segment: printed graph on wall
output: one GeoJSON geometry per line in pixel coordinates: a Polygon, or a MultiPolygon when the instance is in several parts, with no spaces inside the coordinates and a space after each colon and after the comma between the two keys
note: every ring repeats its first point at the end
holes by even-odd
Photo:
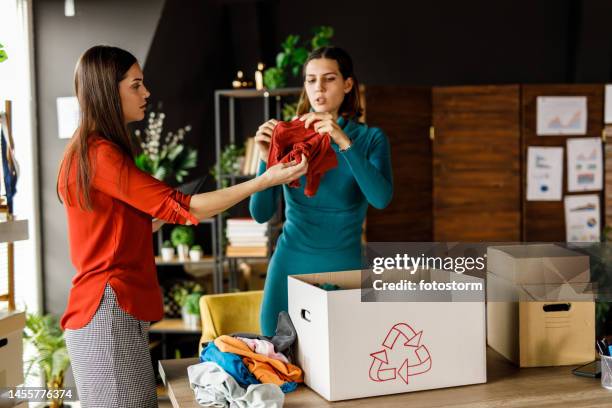
{"type": "Polygon", "coordinates": [[[563,160],[563,147],[544,147],[530,146],[528,150],[527,189],[527,200],[532,201],[556,201],[561,200],[562,196],[563,160]]]}
{"type": "MultiPolygon", "coordinates": [[[[602,84],[527,84],[521,86],[521,110],[523,158],[524,167],[522,166],[525,193],[527,186],[527,161],[528,147],[567,147],[567,140],[601,137],[603,125],[604,101],[602,84]],[[538,128],[551,128],[538,122],[538,115],[541,122],[552,124],[555,128],[555,123],[568,124],[572,117],[579,117],[584,123],[573,128],[581,128],[582,134],[564,129],[569,134],[559,134],[544,136],[538,134],[538,128]]],[[[564,210],[564,201],[531,201],[527,199],[527,194],[524,194],[522,224],[523,240],[530,242],[560,242],[568,240],[567,235],[564,210]]],[[[568,169],[563,169],[562,185],[564,197],[568,194],[568,184],[569,173],[568,169]]],[[[594,191],[602,204],[603,193],[594,191]]],[[[589,180],[588,174],[582,181],[589,180]]],[[[565,157],[562,166],[567,164],[565,157]]],[[[567,149],[563,155],[567,157],[567,149]]]]}
{"type": "Polygon", "coordinates": [[[567,242],[599,242],[600,238],[600,224],[599,195],[582,195],[566,196],[564,201],[565,207],[566,239],[567,242]]]}
{"type": "Polygon", "coordinates": [[[612,124],[612,85],[606,85],[605,88],[605,92],[604,115],[604,122],[607,124],[612,124]]]}
{"type": "Polygon", "coordinates": [[[600,138],[597,137],[593,138],[573,138],[567,140],[568,192],[601,190],[603,187],[603,160],[602,143],[600,138]]]}
{"type": "Polygon", "coordinates": [[[542,136],[565,135],[585,135],[587,132],[587,98],[582,96],[573,97],[547,96],[539,96],[537,99],[537,135],[542,136]]]}

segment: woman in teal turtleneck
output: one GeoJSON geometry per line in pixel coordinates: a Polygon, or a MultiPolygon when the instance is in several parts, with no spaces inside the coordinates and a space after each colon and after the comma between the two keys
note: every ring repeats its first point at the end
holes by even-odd
{"type": "MultiPolygon", "coordinates": [[[[380,209],[386,207],[392,198],[393,188],[389,142],[381,129],[356,122],[361,113],[358,82],[354,75],[351,57],[339,47],[323,47],[310,54],[303,67],[304,87],[298,107],[298,114],[306,127],[312,127],[321,134],[329,133],[338,161],[338,166],[324,174],[316,195],[310,198],[304,195],[305,177],[301,180],[299,189],[283,186],[286,220],[269,265],[261,311],[262,334],[269,336],[274,335],[278,313],[287,309],[287,275],[356,269],[361,269],[361,235],[368,204],[380,209]]],[[[250,212],[254,219],[261,223],[269,220],[277,210],[281,187],[277,186],[254,194],[250,202],[250,212]]],[[[259,127],[255,139],[263,157],[267,159],[272,133],[278,121],[270,120],[259,127]]],[[[258,174],[265,171],[266,164],[261,162],[258,174]]]]}

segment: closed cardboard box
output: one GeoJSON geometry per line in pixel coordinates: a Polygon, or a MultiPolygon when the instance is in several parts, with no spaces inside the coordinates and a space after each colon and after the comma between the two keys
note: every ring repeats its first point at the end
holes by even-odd
{"type": "Polygon", "coordinates": [[[479,302],[427,301],[393,302],[361,302],[361,270],[288,276],[289,313],[297,332],[297,364],[303,369],[305,384],[328,400],[333,401],[480,383],[486,382],[485,308],[484,298],[479,302]],[[326,291],[313,284],[330,283],[339,285],[342,290],[326,291]]]}
{"type": "Polygon", "coordinates": [[[0,387],[14,387],[23,383],[23,340],[22,333],[25,326],[25,313],[21,312],[0,312],[0,387]]]}
{"type": "Polygon", "coordinates": [[[509,246],[489,247],[487,254],[487,341],[489,346],[511,361],[522,367],[574,365],[594,360],[595,324],[595,306],[590,288],[589,258],[585,255],[553,244],[526,244],[509,246]]]}

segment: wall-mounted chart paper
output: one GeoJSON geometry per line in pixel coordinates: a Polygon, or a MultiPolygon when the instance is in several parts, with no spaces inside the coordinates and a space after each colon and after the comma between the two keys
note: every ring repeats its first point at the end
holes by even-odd
{"type": "Polygon", "coordinates": [[[603,170],[602,147],[601,138],[576,138],[567,140],[567,156],[568,178],[568,191],[570,192],[602,190],[603,186],[603,170]]]}
{"type": "Polygon", "coordinates": [[[582,96],[576,97],[541,96],[537,98],[537,135],[583,135],[587,133],[587,97],[582,96]]]}
{"type": "Polygon", "coordinates": [[[604,122],[607,124],[612,124],[612,85],[606,85],[605,87],[604,116],[604,122]]]}
{"type": "Polygon", "coordinates": [[[560,201],[562,197],[563,157],[563,147],[537,147],[533,146],[528,148],[527,188],[527,201],[560,201]]]}
{"type": "Polygon", "coordinates": [[[70,139],[78,126],[79,114],[79,107],[77,97],[57,97],[57,109],[58,129],[59,139],[70,139]]]}
{"type": "Polygon", "coordinates": [[[566,242],[598,242],[600,239],[600,233],[601,227],[600,222],[599,195],[575,195],[573,196],[566,196],[564,200],[565,209],[566,237],[566,242]]]}

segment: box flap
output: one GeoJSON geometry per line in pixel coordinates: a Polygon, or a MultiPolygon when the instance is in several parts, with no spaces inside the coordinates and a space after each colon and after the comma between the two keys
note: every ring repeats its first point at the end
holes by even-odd
{"type": "Polygon", "coordinates": [[[549,285],[522,285],[521,288],[528,299],[524,297],[520,300],[541,301],[594,301],[594,295],[585,291],[585,287],[588,284],[578,284],[574,285],[570,284],[553,284],[549,285]]]}
{"type": "Polygon", "coordinates": [[[313,285],[316,283],[319,284],[329,283],[338,285],[342,289],[361,289],[361,270],[351,270],[349,271],[327,272],[296,275],[289,275],[289,277],[313,285]]]}
{"type": "Polygon", "coordinates": [[[487,271],[518,284],[536,285],[541,284],[590,283],[589,256],[554,244],[526,244],[524,245],[492,246],[487,249],[487,271]]]}
{"type": "Polygon", "coordinates": [[[14,312],[0,312],[0,335],[5,336],[10,333],[23,330],[25,326],[25,312],[12,311],[14,312]]]}
{"type": "Polygon", "coordinates": [[[516,283],[492,273],[487,273],[487,302],[494,302],[555,301],[593,301],[595,297],[593,285],[589,283],[537,284],[526,284],[516,283]]]}

